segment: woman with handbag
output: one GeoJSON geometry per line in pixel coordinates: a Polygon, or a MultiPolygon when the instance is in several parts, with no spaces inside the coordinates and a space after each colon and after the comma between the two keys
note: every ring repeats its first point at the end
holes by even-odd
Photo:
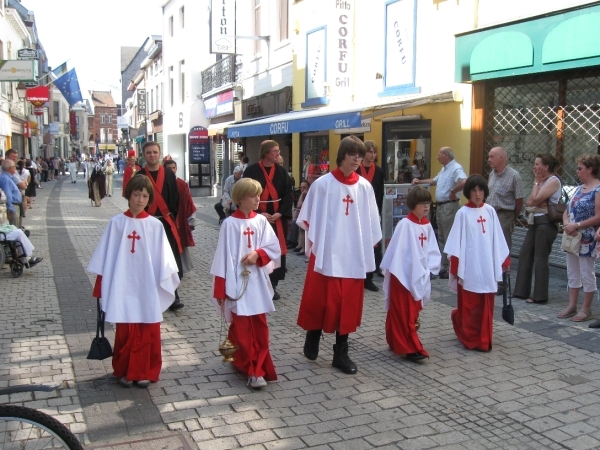
{"type": "Polygon", "coordinates": [[[534,176],[534,184],[530,195],[526,202],[526,210],[528,214],[528,230],[519,253],[519,259],[516,282],[513,297],[527,299],[527,303],[547,303],[548,299],[549,269],[549,256],[558,232],[557,224],[551,222],[548,216],[548,204],[557,204],[561,196],[562,189],[560,180],[554,173],[559,161],[552,154],[545,153],[536,155],[533,168],[534,176]],[[535,275],[533,293],[530,298],[532,275],[535,275]]]}
{"type": "Polygon", "coordinates": [[[600,170],[600,156],[592,154],[584,154],[577,158],[577,174],[582,183],[573,194],[563,215],[564,227],[564,233],[569,236],[581,235],[580,246],[577,253],[566,252],[566,256],[569,294],[569,306],[558,314],[559,319],[571,317],[572,322],[582,322],[591,318],[591,304],[597,289],[596,285],[595,270],[596,249],[595,240],[596,229],[600,224],[600,195],[596,195],[600,189],[600,181],[598,177],[600,170]],[[583,303],[581,309],[577,313],[577,305],[579,290],[583,286],[584,295],[583,303]]]}

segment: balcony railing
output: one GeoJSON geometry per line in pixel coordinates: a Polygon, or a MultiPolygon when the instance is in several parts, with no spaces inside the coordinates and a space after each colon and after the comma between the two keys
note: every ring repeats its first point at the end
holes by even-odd
{"type": "Polygon", "coordinates": [[[238,55],[230,55],[220,60],[202,72],[202,94],[206,93],[225,85],[241,81],[241,70],[242,66],[241,57],[238,55]]]}

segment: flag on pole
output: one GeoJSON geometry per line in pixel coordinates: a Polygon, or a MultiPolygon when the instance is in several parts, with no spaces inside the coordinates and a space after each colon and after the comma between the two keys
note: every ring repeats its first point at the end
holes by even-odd
{"type": "Polygon", "coordinates": [[[71,107],[75,104],[83,100],[77,76],[75,69],[72,69],[63,75],[54,82],[54,84],[59,90],[67,101],[71,107]]]}
{"type": "Polygon", "coordinates": [[[66,73],[67,73],[68,69],[67,68],[67,62],[65,62],[53,70],[52,71],[55,77],[55,79],[58,78],[66,73]]]}

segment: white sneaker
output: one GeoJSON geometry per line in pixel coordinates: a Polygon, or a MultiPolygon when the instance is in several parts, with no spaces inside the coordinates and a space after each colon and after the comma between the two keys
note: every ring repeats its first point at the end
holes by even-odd
{"type": "Polygon", "coordinates": [[[267,382],[265,381],[263,377],[259,377],[249,376],[248,381],[247,385],[248,385],[253,388],[259,388],[267,386],[267,382]]]}

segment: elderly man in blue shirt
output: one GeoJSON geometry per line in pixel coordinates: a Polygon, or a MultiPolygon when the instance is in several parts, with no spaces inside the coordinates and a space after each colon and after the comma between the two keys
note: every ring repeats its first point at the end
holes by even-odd
{"type": "Polygon", "coordinates": [[[22,196],[17,186],[14,182],[12,178],[16,171],[15,163],[12,160],[8,159],[2,162],[2,173],[0,173],[0,187],[5,193],[7,199],[6,206],[10,216],[9,219],[9,223],[18,227],[19,212],[15,208],[15,204],[17,205],[22,202],[22,196]]]}
{"type": "MultiPolygon", "coordinates": [[[[461,165],[455,159],[454,154],[449,147],[443,147],[438,151],[437,159],[443,167],[435,178],[420,180],[416,177],[412,183],[413,185],[424,184],[428,184],[432,186],[437,186],[435,195],[437,204],[436,215],[436,221],[438,232],[438,243],[441,251],[443,252],[447,238],[454,221],[454,218],[460,206],[459,199],[467,177],[461,165]]],[[[448,267],[448,261],[446,253],[442,253],[442,268],[439,273],[439,277],[447,280],[449,276],[448,267]]]]}

